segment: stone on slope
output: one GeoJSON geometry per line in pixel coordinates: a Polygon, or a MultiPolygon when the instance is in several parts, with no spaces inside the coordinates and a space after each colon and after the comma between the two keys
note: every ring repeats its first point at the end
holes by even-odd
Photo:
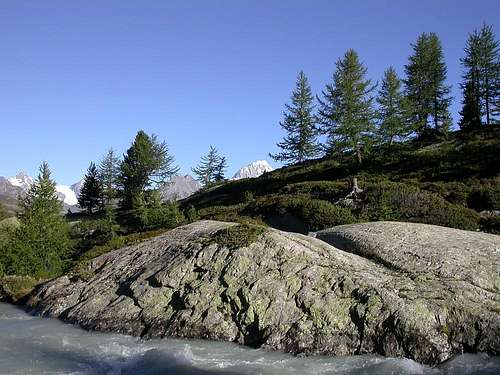
{"type": "MultiPolygon", "coordinates": [[[[476,262],[456,268],[454,277],[446,272],[419,270],[420,264],[410,250],[405,256],[418,267],[413,271],[404,269],[404,261],[385,261],[383,256],[360,255],[338,249],[318,239],[271,229],[257,230],[253,227],[212,221],[200,221],[171,231],[145,242],[113,251],[90,261],[85,272],[61,277],[44,284],[35,290],[27,304],[43,314],[78,324],[87,329],[114,331],[146,337],[177,336],[232,341],[256,347],[263,347],[297,353],[343,355],[374,353],[390,356],[405,356],[427,364],[439,363],[457,353],[481,351],[493,354],[500,354],[499,289],[489,289],[490,280],[498,280],[498,268],[492,271],[490,265],[498,264],[499,237],[491,235],[484,237],[492,246],[481,243],[481,262],[488,261],[483,276],[476,280],[469,275],[467,267],[476,267],[476,262]]],[[[444,262],[455,251],[466,252],[475,251],[466,245],[454,250],[444,250],[439,246],[427,246],[421,249],[420,257],[444,262]]],[[[393,241],[405,231],[411,232],[412,244],[419,241],[418,226],[387,233],[387,241],[393,241]]],[[[477,234],[450,229],[445,235],[468,236],[477,234]]],[[[358,228],[363,234],[372,224],[362,224],[358,228]]],[[[349,230],[357,232],[354,224],[349,230]]],[[[476,259],[474,253],[467,259],[476,259]]]]}

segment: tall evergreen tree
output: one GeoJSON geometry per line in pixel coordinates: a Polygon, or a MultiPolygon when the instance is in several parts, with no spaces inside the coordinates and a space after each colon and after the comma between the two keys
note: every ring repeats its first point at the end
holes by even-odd
{"type": "Polygon", "coordinates": [[[359,60],[357,52],[351,49],[347,51],[343,57],[337,61],[332,83],[327,85],[322,93],[323,99],[318,99],[320,105],[319,114],[322,130],[327,136],[326,152],[330,154],[336,151],[352,151],[355,155],[359,164],[362,164],[362,155],[374,128],[375,113],[373,107],[373,98],[372,93],[376,86],[371,84],[371,80],[366,78],[367,69],[359,60]]]}
{"type": "Polygon", "coordinates": [[[142,129],[137,134],[131,147],[128,149],[120,166],[120,174],[119,179],[123,192],[122,206],[127,209],[132,208],[136,205],[142,204],[146,198],[147,192],[163,184],[173,176],[178,173],[179,168],[174,165],[174,158],[170,153],[168,146],[165,142],[160,142],[155,135],[148,136],[142,129]]]}
{"type": "Polygon", "coordinates": [[[197,167],[192,168],[192,172],[196,175],[198,181],[204,186],[210,186],[213,182],[217,181],[217,177],[221,177],[221,172],[223,172],[224,165],[221,162],[225,163],[225,158],[221,157],[217,149],[211,145],[207,154],[202,157],[197,167]]]}
{"type": "Polygon", "coordinates": [[[225,156],[220,156],[217,164],[215,170],[214,177],[214,181],[216,182],[223,181],[225,178],[225,172],[227,168],[227,161],[225,156]]]}
{"type": "Polygon", "coordinates": [[[25,196],[19,198],[20,211],[19,216],[20,225],[9,242],[5,261],[6,273],[21,275],[29,275],[37,277],[47,277],[56,275],[62,270],[64,258],[69,255],[71,244],[68,225],[62,215],[62,204],[58,199],[54,183],[51,178],[51,174],[47,163],[43,162],[40,168],[40,174],[25,196]]]}
{"type": "Polygon", "coordinates": [[[91,214],[94,208],[99,208],[102,202],[103,194],[101,184],[99,180],[98,171],[96,166],[92,161],[88,167],[80,193],[78,197],[78,202],[80,207],[87,210],[91,214]]]}
{"type": "Polygon", "coordinates": [[[110,206],[112,202],[117,196],[117,189],[119,181],[119,175],[120,171],[119,158],[117,157],[113,148],[110,148],[99,164],[99,169],[98,173],[99,179],[102,189],[103,199],[103,203],[105,207],[110,206]]]}
{"type": "Polygon", "coordinates": [[[276,154],[269,154],[275,161],[282,161],[288,164],[292,164],[306,160],[317,156],[319,149],[316,139],[318,131],[316,125],[316,119],[314,113],[313,97],[307,77],[301,70],[297,79],[296,85],[291,97],[291,105],[285,104],[286,109],[283,114],[284,120],[279,124],[288,133],[282,141],[276,145],[283,151],[276,154]]]}
{"type": "Polygon", "coordinates": [[[389,67],[384,73],[381,86],[378,93],[377,100],[378,106],[377,115],[379,123],[378,133],[384,143],[391,145],[395,139],[401,139],[409,135],[411,132],[407,123],[407,107],[404,95],[402,91],[402,83],[393,67],[389,67]]]}
{"type": "Polygon", "coordinates": [[[414,53],[410,56],[408,64],[405,66],[406,78],[404,82],[406,87],[406,94],[411,106],[411,115],[414,128],[419,135],[425,135],[430,133],[445,134],[447,133],[451,124],[451,117],[448,110],[451,100],[450,94],[451,87],[445,84],[447,74],[447,70],[440,41],[436,33],[422,33],[418,38],[416,43],[412,45],[414,53]],[[431,124],[434,128],[432,132],[431,124]]]}
{"type": "Polygon", "coordinates": [[[478,69],[479,75],[478,79],[479,83],[479,87],[483,109],[485,115],[486,125],[490,125],[494,122],[495,106],[500,99],[500,48],[499,42],[496,38],[491,26],[484,24],[478,35],[478,69]]]}

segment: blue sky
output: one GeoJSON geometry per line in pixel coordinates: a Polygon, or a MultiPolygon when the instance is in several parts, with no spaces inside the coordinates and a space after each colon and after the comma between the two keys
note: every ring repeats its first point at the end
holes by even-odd
{"type": "Polygon", "coordinates": [[[0,0],[0,135],[0,175],[9,176],[22,169],[34,176],[41,160],[48,160],[58,183],[70,184],[79,179],[91,161],[98,161],[110,146],[123,154],[139,129],[156,134],[169,144],[183,173],[188,173],[212,143],[230,160],[229,174],[248,162],[267,158],[283,134],[279,126],[284,103],[288,101],[298,71],[303,69],[309,77],[314,92],[318,94],[331,77],[335,62],[348,48],[356,49],[367,66],[370,78],[377,82],[386,68],[392,64],[401,75],[411,49],[410,45],[422,31],[436,31],[441,38],[448,67],[448,82],[453,85],[453,118],[457,121],[460,99],[460,60],[468,33],[485,21],[493,26],[496,33],[500,33],[500,0],[340,1],[272,1],[217,0],[149,1],[98,0],[46,1],[0,0]]]}

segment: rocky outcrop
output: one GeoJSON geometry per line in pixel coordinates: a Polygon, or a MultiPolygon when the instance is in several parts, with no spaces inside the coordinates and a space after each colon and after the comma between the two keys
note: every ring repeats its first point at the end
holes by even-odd
{"type": "Polygon", "coordinates": [[[500,237],[418,224],[374,223],[343,226],[320,232],[316,236],[335,245],[307,236],[213,221],[200,221],[171,231],[146,242],[111,252],[90,261],[85,272],[61,277],[44,284],[33,292],[28,304],[43,314],[78,324],[87,329],[114,331],[146,337],[178,336],[232,341],[256,347],[264,347],[296,353],[344,355],[367,353],[408,357],[427,364],[439,363],[456,353],[481,351],[500,355],[500,326],[498,280],[500,237]]]}

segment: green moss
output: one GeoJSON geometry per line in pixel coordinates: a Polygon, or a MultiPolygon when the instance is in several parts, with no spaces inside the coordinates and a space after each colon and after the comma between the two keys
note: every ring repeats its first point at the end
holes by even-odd
{"type": "Polygon", "coordinates": [[[240,225],[230,226],[220,230],[211,235],[208,239],[205,244],[209,244],[214,243],[232,250],[241,247],[247,247],[256,242],[261,235],[265,233],[267,229],[262,226],[250,224],[238,224],[240,225]]]}

